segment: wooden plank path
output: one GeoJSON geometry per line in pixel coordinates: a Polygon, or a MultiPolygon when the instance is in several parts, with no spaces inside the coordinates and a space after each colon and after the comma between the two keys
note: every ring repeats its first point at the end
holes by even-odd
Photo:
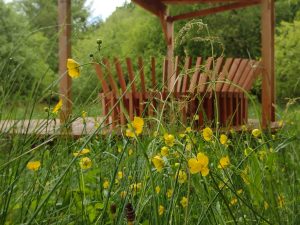
{"type": "MultiPolygon", "coordinates": [[[[48,136],[52,135],[56,136],[65,135],[67,134],[61,133],[61,125],[59,119],[53,119],[49,120],[43,119],[34,119],[30,120],[0,120],[0,133],[4,134],[15,135],[19,134],[23,135],[28,134],[35,134],[38,136],[48,136]]],[[[74,137],[79,137],[93,134],[99,126],[103,121],[103,117],[86,117],[85,121],[81,118],[76,119],[72,124],[72,132],[67,135],[74,137]]],[[[112,130],[108,127],[102,127],[97,134],[105,135],[111,133],[112,131],[117,134],[119,134],[121,130],[121,126],[117,126],[112,130]]],[[[260,129],[259,120],[255,119],[249,119],[247,125],[248,131],[255,129],[260,129]]],[[[233,126],[229,128],[221,128],[221,132],[228,132],[231,128],[238,132],[242,130],[242,126],[233,126]]],[[[272,122],[270,128],[273,132],[282,127],[278,122],[272,122]]]]}

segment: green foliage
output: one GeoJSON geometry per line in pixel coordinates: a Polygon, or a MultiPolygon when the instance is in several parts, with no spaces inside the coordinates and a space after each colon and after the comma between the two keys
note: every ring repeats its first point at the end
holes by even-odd
{"type": "Polygon", "coordinates": [[[300,80],[299,76],[300,72],[299,60],[300,56],[300,20],[296,20],[290,23],[286,22],[283,22],[277,31],[276,40],[276,63],[277,85],[277,95],[281,102],[285,98],[294,98],[300,96],[300,80]]]}
{"type": "Polygon", "coordinates": [[[0,40],[1,44],[0,49],[0,79],[3,81],[0,85],[1,96],[8,96],[13,93],[19,93],[19,96],[28,96],[31,91],[36,88],[38,93],[42,93],[46,86],[53,82],[54,78],[53,73],[49,68],[44,59],[47,57],[48,52],[45,44],[47,40],[41,32],[28,32],[29,26],[20,22],[24,20],[23,16],[15,13],[9,6],[0,1],[0,13],[1,17],[0,24],[1,22],[0,31],[0,40]]]}

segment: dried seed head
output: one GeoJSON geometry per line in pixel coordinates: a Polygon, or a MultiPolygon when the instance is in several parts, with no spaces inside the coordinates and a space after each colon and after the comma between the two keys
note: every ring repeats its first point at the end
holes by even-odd
{"type": "Polygon", "coordinates": [[[117,209],[117,205],[114,203],[113,202],[110,206],[110,211],[113,216],[115,214],[117,209]]]}
{"type": "Polygon", "coordinates": [[[128,222],[134,222],[135,218],[135,212],[131,203],[127,203],[125,207],[126,213],[126,217],[128,222]]]}

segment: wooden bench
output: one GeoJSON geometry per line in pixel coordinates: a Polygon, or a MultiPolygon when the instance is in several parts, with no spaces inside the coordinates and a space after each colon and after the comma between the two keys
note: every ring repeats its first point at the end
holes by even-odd
{"type": "Polygon", "coordinates": [[[105,121],[113,128],[118,125],[123,125],[127,123],[126,114],[132,121],[134,116],[148,117],[155,116],[156,109],[161,107],[161,102],[166,101],[178,101],[181,105],[181,119],[183,123],[190,123],[192,120],[195,127],[203,127],[206,122],[213,126],[215,122],[219,122],[221,126],[241,125],[247,123],[248,117],[248,101],[246,93],[251,90],[254,81],[260,73],[260,63],[254,60],[235,58],[226,58],[221,57],[216,59],[210,58],[205,60],[198,56],[194,61],[194,67],[192,57],[185,57],[183,66],[179,57],[175,57],[174,62],[174,70],[170,79],[167,79],[169,61],[164,59],[162,71],[160,76],[157,70],[155,57],[151,59],[149,72],[146,75],[151,77],[149,84],[145,81],[145,67],[143,60],[139,57],[135,66],[130,58],[126,58],[124,66],[119,59],[115,58],[112,63],[108,59],[104,59],[102,63],[94,63],[95,69],[102,86],[102,91],[100,95],[103,116],[109,118],[105,121]],[[161,85],[157,80],[162,79],[161,85]],[[196,114],[198,118],[194,120],[196,114]],[[110,117],[107,115],[111,113],[110,117]]]}

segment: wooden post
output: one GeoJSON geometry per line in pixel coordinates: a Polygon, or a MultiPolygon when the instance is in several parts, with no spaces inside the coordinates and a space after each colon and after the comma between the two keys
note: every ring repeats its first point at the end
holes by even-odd
{"type": "Polygon", "coordinates": [[[61,125],[65,123],[69,117],[72,111],[71,92],[72,81],[67,72],[67,59],[71,57],[71,0],[58,0],[58,13],[59,35],[59,65],[60,87],[60,97],[62,100],[63,104],[60,115],[60,119],[61,125]]]}
{"type": "Polygon", "coordinates": [[[262,47],[262,63],[263,67],[262,80],[262,125],[264,128],[270,125],[270,122],[275,121],[275,110],[274,106],[275,102],[275,72],[274,65],[275,67],[274,60],[274,34],[275,18],[274,14],[275,14],[274,0],[261,0],[261,25],[262,47]]]}
{"type": "Polygon", "coordinates": [[[168,86],[168,90],[171,91],[174,87],[176,77],[175,76],[173,73],[174,73],[174,59],[173,61],[174,53],[174,22],[170,21],[167,20],[166,23],[167,27],[166,32],[167,30],[167,51],[168,69],[168,80],[167,78],[168,86]]]}

